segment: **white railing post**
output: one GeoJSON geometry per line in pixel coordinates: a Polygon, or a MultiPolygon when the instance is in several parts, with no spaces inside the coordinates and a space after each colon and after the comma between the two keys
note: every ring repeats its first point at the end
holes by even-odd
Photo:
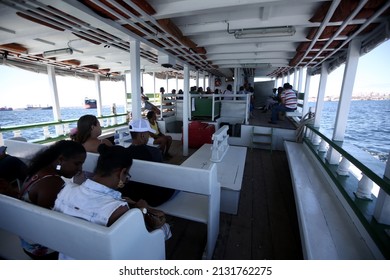
{"type": "Polygon", "coordinates": [[[65,135],[69,133],[70,133],[69,124],[70,123],[67,123],[63,124],[64,135],[65,135]]]}
{"type": "Polygon", "coordinates": [[[57,124],[59,125],[55,125],[56,136],[65,135],[64,129],[62,124],[57,124]]]}
{"type": "Polygon", "coordinates": [[[21,137],[22,135],[21,130],[14,130],[13,133],[14,137],[21,137]]]}
{"type": "MultiPolygon", "coordinates": [[[[375,208],[374,212],[374,216],[376,220],[380,223],[390,225],[390,196],[382,189],[380,189],[377,199],[375,208]]],[[[388,179],[390,179],[390,163],[388,159],[386,166],[384,177],[388,179]]],[[[390,157],[390,152],[389,154],[389,159],[390,157]]]]}
{"type": "Polygon", "coordinates": [[[311,140],[312,144],[316,146],[320,144],[319,143],[321,142],[321,137],[315,133],[313,133],[312,136],[311,140]]]}
{"type": "Polygon", "coordinates": [[[49,127],[48,126],[44,126],[43,128],[42,126],[44,138],[45,139],[51,138],[50,137],[49,127]]]}
{"type": "Polygon", "coordinates": [[[356,196],[361,199],[365,199],[372,200],[372,196],[371,195],[373,187],[373,183],[371,179],[363,173],[362,174],[363,175],[362,177],[358,184],[358,188],[356,192],[356,196]]]}
{"type": "Polygon", "coordinates": [[[326,160],[327,160],[329,164],[339,164],[341,155],[340,154],[339,152],[331,147],[329,147],[326,156],[326,160]]]}
{"type": "Polygon", "coordinates": [[[318,148],[318,152],[326,152],[328,148],[327,143],[326,141],[322,139],[319,144],[318,148]]]}
{"type": "Polygon", "coordinates": [[[342,157],[342,159],[336,171],[337,174],[341,176],[349,176],[349,172],[350,162],[344,157],[342,157]]]}

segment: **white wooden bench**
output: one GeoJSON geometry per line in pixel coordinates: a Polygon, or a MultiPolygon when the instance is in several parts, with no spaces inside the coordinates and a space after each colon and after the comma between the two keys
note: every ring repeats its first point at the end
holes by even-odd
{"type": "MultiPolygon", "coordinates": [[[[130,172],[132,181],[140,182],[153,185],[179,190],[180,192],[171,199],[157,208],[170,215],[202,223],[207,224],[207,242],[203,258],[211,260],[219,233],[220,187],[217,177],[217,168],[214,163],[203,169],[199,169],[162,163],[153,162],[138,160],[134,160],[130,172]]],[[[83,166],[83,170],[93,172],[98,156],[97,154],[87,153],[87,157],[83,166]]]]}
{"type": "Polygon", "coordinates": [[[180,165],[201,169],[209,169],[214,163],[217,167],[218,180],[221,185],[221,194],[220,211],[229,214],[237,214],[239,199],[245,166],[247,147],[229,146],[227,142],[228,136],[227,134],[228,126],[223,126],[212,135],[213,144],[205,144],[180,165]]]}
{"type": "Polygon", "coordinates": [[[360,232],[344,207],[331,183],[319,169],[309,153],[310,153],[305,144],[285,141],[285,150],[287,155],[293,187],[301,238],[303,254],[305,259],[374,259],[374,255],[367,245],[370,241],[360,232]]]}
{"type": "Polygon", "coordinates": [[[4,145],[7,146],[7,153],[13,156],[17,157],[26,163],[28,163],[29,159],[36,153],[46,146],[45,145],[33,143],[26,142],[15,140],[5,139],[4,141],[4,145]]]}
{"type": "Polygon", "coordinates": [[[0,248],[0,257],[6,259],[28,259],[27,255],[21,250],[19,236],[43,245],[77,259],[91,260],[96,259],[115,259],[119,260],[126,259],[132,260],[149,259],[165,259],[165,245],[164,234],[162,230],[156,230],[150,233],[146,230],[142,212],[138,209],[131,209],[109,227],[99,225],[61,213],[43,208],[17,199],[0,194],[0,248]]]}
{"type": "MultiPolygon", "coordinates": [[[[207,244],[205,249],[204,258],[211,260],[219,232],[219,222],[220,200],[221,191],[217,176],[217,168],[214,164],[210,164],[207,168],[199,169],[162,163],[157,163],[139,160],[134,160],[133,164],[130,170],[132,180],[148,184],[175,189],[180,191],[175,197],[158,208],[171,215],[190,220],[207,224],[207,244]]],[[[25,160],[30,158],[32,154],[36,152],[44,146],[42,145],[8,140],[7,146],[12,148],[6,151],[13,156],[17,153],[20,158],[25,160]]],[[[93,172],[97,162],[98,154],[92,153],[87,153],[86,159],[83,165],[83,170],[89,172],[93,172]]]]}

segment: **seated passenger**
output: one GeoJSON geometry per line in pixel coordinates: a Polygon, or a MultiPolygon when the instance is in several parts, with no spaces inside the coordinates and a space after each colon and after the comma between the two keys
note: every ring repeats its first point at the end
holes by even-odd
{"type": "Polygon", "coordinates": [[[176,100],[182,100],[183,99],[183,95],[184,93],[182,89],[179,89],[178,93],[176,97],[176,100]]]}
{"type": "Polygon", "coordinates": [[[141,87],[141,99],[144,104],[144,108],[149,111],[153,111],[158,115],[160,115],[161,114],[160,109],[159,109],[154,105],[150,102],[148,100],[150,99],[144,94],[143,89],[143,87],[141,87]]]}
{"type": "Polygon", "coordinates": [[[166,158],[170,158],[172,156],[169,154],[169,150],[172,143],[172,137],[170,136],[165,135],[161,133],[158,126],[156,114],[152,111],[148,111],[147,117],[149,121],[151,128],[156,132],[149,132],[149,134],[154,140],[153,144],[157,144],[159,145],[164,157],[166,158]]]}
{"type": "Polygon", "coordinates": [[[297,98],[296,93],[292,90],[292,86],[288,83],[285,83],[283,87],[284,89],[283,93],[281,95],[281,104],[279,104],[273,107],[272,110],[271,120],[268,122],[275,125],[278,118],[279,112],[291,112],[296,110],[297,106],[297,98]]]}
{"type": "MultiPolygon", "coordinates": [[[[130,209],[128,203],[137,204],[133,201],[124,200],[118,190],[124,186],[128,178],[129,171],[133,161],[129,150],[121,146],[115,146],[109,147],[105,145],[100,145],[98,149],[99,156],[93,177],[80,185],[68,182],[59,194],[55,202],[54,210],[60,212],[76,217],[84,219],[93,223],[105,226],[110,226],[118,219],[130,209]]],[[[163,228],[167,240],[171,235],[169,225],[165,224],[163,228]]],[[[140,201],[137,206],[140,207],[146,207],[146,203],[140,201]]],[[[60,254],[59,259],[70,259],[70,257],[60,254]]]]}
{"type": "Polygon", "coordinates": [[[147,145],[149,138],[149,133],[155,133],[155,130],[152,129],[148,121],[144,119],[140,119],[136,120],[132,120],[129,125],[129,130],[131,134],[132,142],[128,148],[131,152],[133,158],[138,159],[156,162],[162,162],[163,158],[162,153],[160,149],[149,145],[147,145]]]}
{"type": "Polygon", "coordinates": [[[99,120],[93,115],[85,115],[80,117],[77,123],[77,134],[75,138],[77,142],[81,143],[83,145],[87,152],[97,153],[97,149],[100,144],[106,144],[108,147],[113,145],[109,140],[105,139],[98,139],[102,132],[101,126],[99,120]]]}
{"type": "Polygon", "coordinates": [[[273,88],[273,95],[268,97],[267,98],[266,103],[263,110],[263,113],[265,113],[269,110],[271,110],[274,105],[278,104],[277,95],[277,89],[275,88],[273,88]]]}
{"type": "MultiPolygon", "coordinates": [[[[148,121],[144,119],[139,119],[137,120],[133,120],[130,124],[130,131],[132,138],[132,143],[128,148],[133,159],[145,160],[146,161],[159,162],[163,161],[161,150],[155,147],[147,145],[149,137],[149,133],[155,131],[150,126],[148,121]]],[[[123,196],[130,197],[132,200],[137,201],[141,199],[146,201],[150,205],[154,207],[158,206],[172,198],[176,190],[135,182],[129,182],[124,188],[120,190],[123,196]]]]}
{"type": "MultiPolygon", "coordinates": [[[[228,95],[229,95],[233,94],[232,89],[232,85],[230,84],[228,84],[224,92],[222,93],[228,95]]],[[[223,97],[223,100],[232,100],[235,98],[228,96],[230,97],[223,97]]]]}
{"type": "MultiPolygon", "coordinates": [[[[79,143],[67,140],[62,140],[51,145],[39,152],[32,158],[27,171],[27,177],[22,187],[20,198],[23,200],[48,209],[52,209],[58,194],[66,183],[62,177],[71,178],[81,171],[82,166],[86,158],[86,152],[84,147],[79,143]]],[[[44,246],[22,239],[22,248],[32,259],[57,259],[58,253],[44,246]]]]}

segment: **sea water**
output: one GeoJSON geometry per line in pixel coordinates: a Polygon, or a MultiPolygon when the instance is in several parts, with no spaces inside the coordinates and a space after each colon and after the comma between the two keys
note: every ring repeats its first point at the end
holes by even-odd
{"type": "MultiPolygon", "coordinates": [[[[352,144],[370,153],[375,157],[384,162],[388,159],[390,148],[390,100],[366,100],[364,101],[352,101],[351,104],[344,141],[352,144]]],[[[0,127],[30,124],[44,122],[48,122],[53,120],[53,114],[52,110],[35,110],[31,111],[23,110],[16,110],[12,111],[0,111],[0,127]]],[[[338,102],[332,101],[324,102],[324,107],[322,112],[320,128],[329,138],[332,138],[337,110],[338,102]]],[[[77,107],[71,108],[61,108],[61,115],[63,120],[77,119],[81,116],[87,114],[97,115],[97,109],[86,109],[77,107]]],[[[23,136],[30,140],[42,137],[42,129],[36,129],[23,136]]],[[[111,108],[108,106],[102,108],[102,115],[111,115],[111,108]]],[[[124,106],[117,106],[117,113],[125,113],[124,106]]],[[[4,133],[3,137],[6,138],[12,137],[11,133],[4,133]]],[[[315,108],[315,103],[309,103],[309,106],[315,108]]]]}
{"type": "MultiPolygon", "coordinates": [[[[390,123],[389,119],[390,115],[390,100],[357,100],[351,102],[345,134],[344,142],[352,144],[363,150],[367,151],[375,157],[384,162],[386,162],[388,158],[390,150],[390,123]]],[[[338,105],[338,101],[329,101],[324,103],[320,126],[320,130],[328,137],[332,139],[338,105]]],[[[315,103],[309,103],[309,106],[315,108],[315,103]]]]}

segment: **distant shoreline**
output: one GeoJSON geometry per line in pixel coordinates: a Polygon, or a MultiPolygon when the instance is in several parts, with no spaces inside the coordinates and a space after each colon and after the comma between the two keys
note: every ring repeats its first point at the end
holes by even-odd
{"type": "MultiPolygon", "coordinates": [[[[361,96],[352,96],[352,101],[381,101],[390,100],[390,95],[371,96],[363,95],[361,96]]],[[[339,101],[340,98],[338,97],[327,96],[323,99],[326,101],[339,101]]],[[[309,100],[309,102],[316,102],[317,98],[315,97],[310,97],[309,100]]]]}

